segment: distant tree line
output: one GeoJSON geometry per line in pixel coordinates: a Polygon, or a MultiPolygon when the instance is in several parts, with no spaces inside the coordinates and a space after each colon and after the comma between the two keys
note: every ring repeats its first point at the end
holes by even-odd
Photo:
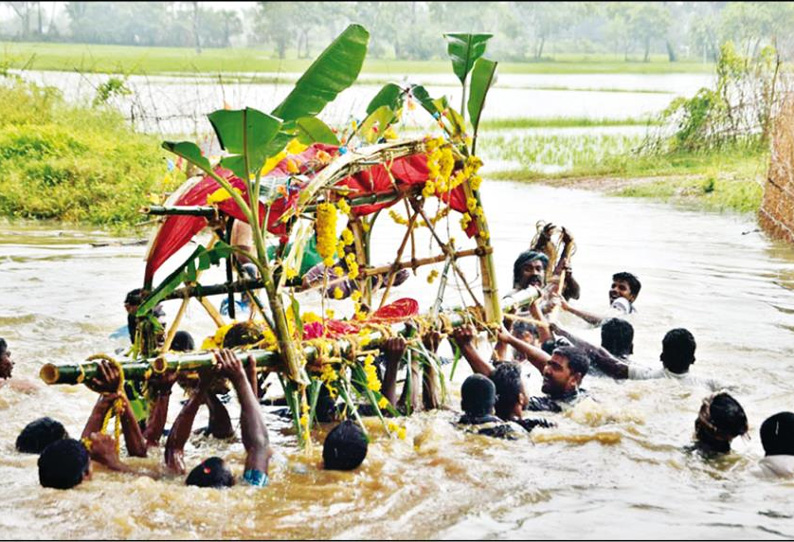
{"type": "Polygon", "coordinates": [[[364,24],[372,33],[370,52],[374,57],[422,60],[444,57],[443,42],[437,38],[441,31],[491,32],[497,36],[490,44],[491,55],[507,61],[545,61],[563,53],[611,54],[623,59],[649,61],[652,54],[666,54],[671,62],[684,58],[716,61],[722,44],[730,40],[739,45],[747,56],[757,55],[765,45],[773,44],[788,58],[794,36],[794,2],[412,2],[259,2],[243,12],[210,8],[206,2],[67,2],[60,16],[54,21],[50,2],[3,2],[13,14],[0,28],[0,34],[6,39],[156,46],[213,47],[247,46],[264,47],[280,58],[312,56],[351,21],[364,24]]]}

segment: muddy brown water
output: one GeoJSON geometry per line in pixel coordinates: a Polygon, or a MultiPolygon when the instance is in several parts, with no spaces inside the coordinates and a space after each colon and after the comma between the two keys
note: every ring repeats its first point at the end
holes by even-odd
{"type": "MultiPolygon", "coordinates": [[[[462,435],[450,425],[454,411],[425,413],[406,420],[407,439],[388,439],[374,421],[367,422],[374,438],[364,466],[347,474],[320,470],[320,433],[311,452],[298,451],[285,423],[270,413],[265,416],[276,451],[269,487],[263,491],[239,486],[222,491],[184,487],[182,479],[151,480],[97,470],[91,480],[68,492],[39,487],[35,457],[14,452],[14,440],[26,422],[46,414],[62,421],[72,435],[79,435],[95,395],[81,386],[42,387],[33,395],[0,388],[0,512],[2,538],[773,538],[794,537],[793,483],[762,480],[753,471],[763,453],[757,431],[763,419],[777,411],[794,409],[794,249],[765,239],[752,218],[697,212],[637,200],[614,198],[591,192],[519,184],[485,182],[484,203],[491,225],[500,287],[509,286],[513,257],[527,246],[539,218],[568,226],[577,238],[574,272],[583,288],[579,306],[604,309],[611,273],[627,269],[638,275],[643,284],[635,320],[636,363],[657,365],[662,336],[669,328],[687,327],[699,342],[694,373],[718,379],[729,387],[748,412],[751,439],[734,441],[734,453],[718,461],[706,462],[681,450],[690,440],[696,413],[707,390],[665,381],[616,382],[587,376],[584,383],[593,396],[566,414],[549,416],[560,425],[515,443],[462,435]]],[[[116,245],[104,232],[28,224],[0,225],[0,335],[8,341],[16,363],[15,378],[35,379],[40,365],[48,361],[78,361],[96,352],[111,352],[125,343],[107,337],[125,323],[122,302],[126,291],[140,284],[145,247],[116,245]]],[[[194,437],[186,452],[189,467],[211,454],[227,458],[236,474],[241,472],[244,452],[239,440],[226,442],[194,437]]],[[[384,215],[376,226],[377,246],[374,260],[385,262],[399,242],[399,228],[384,215]]],[[[437,291],[422,272],[397,290],[396,295],[416,297],[426,308],[437,291]]],[[[183,326],[199,338],[212,329],[200,308],[192,308],[183,326]]],[[[452,384],[451,410],[458,407],[460,384],[469,371],[459,368],[452,384]]],[[[162,460],[161,451],[132,463],[155,468],[162,460]]],[[[595,340],[597,332],[568,319],[568,326],[595,340]]],[[[528,371],[530,391],[539,392],[540,377],[528,371]]],[[[461,294],[451,286],[446,300],[453,305],[461,294]]],[[[180,408],[174,399],[169,416],[169,425],[180,408]]],[[[455,218],[449,230],[460,232],[455,218]]],[[[166,305],[171,318],[177,305],[166,305]]]]}

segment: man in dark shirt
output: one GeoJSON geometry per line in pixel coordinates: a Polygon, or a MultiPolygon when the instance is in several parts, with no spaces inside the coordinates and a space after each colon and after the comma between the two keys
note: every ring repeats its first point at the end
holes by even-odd
{"type": "MultiPolygon", "coordinates": [[[[518,339],[505,330],[501,330],[498,335],[499,340],[523,352],[527,359],[543,376],[542,392],[545,396],[528,398],[523,410],[560,412],[565,404],[569,404],[578,399],[580,392],[579,387],[589,368],[589,361],[586,355],[574,347],[566,346],[556,348],[551,355],[518,339]]],[[[471,326],[462,326],[453,332],[453,338],[475,373],[491,377],[495,368],[478,353],[472,342],[474,331],[471,326]]]]}

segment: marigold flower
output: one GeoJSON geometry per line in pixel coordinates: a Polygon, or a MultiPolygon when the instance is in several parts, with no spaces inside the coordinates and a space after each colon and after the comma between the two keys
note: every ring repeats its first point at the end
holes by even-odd
{"type": "Polygon", "coordinates": [[[344,296],[344,292],[339,287],[335,287],[333,291],[333,297],[338,300],[342,299],[344,296]]]}

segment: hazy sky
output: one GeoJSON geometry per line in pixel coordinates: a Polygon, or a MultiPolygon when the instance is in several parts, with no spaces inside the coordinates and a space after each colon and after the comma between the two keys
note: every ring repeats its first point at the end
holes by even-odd
{"type": "MultiPolygon", "coordinates": [[[[199,3],[216,9],[232,9],[240,11],[246,8],[256,6],[256,2],[232,2],[207,1],[199,3]]],[[[62,14],[66,2],[60,1],[58,2],[42,2],[43,17],[46,25],[52,16],[54,11],[56,17],[62,14]]],[[[15,16],[14,10],[3,1],[0,5],[0,18],[4,19],[15,16]]]]}

